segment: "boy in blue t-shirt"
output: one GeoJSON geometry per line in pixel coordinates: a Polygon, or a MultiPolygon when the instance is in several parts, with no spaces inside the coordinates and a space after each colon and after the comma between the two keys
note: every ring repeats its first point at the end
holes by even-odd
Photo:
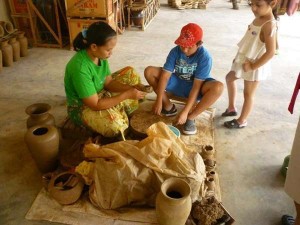
{"type": "Polygon", "coordinates": [[[187,100],[185,106],[176,119],[176,124],[184,124],[183,131],[184,134],[196,134],[197,130],[195,124],[195,118],[214,103],[220,96],[223,90],[223,84],[210,76],[210,73],[212,65],[212,59],[209,53],[202,45],[203,32],[200,26],[194,23],[190,23],[182,28],[180,35],[175,42],[176,46],[170,52],[163,67],[148,66],[144,72],[145,77],[148,82],[153,88],[157,95],[157,98],[153,107],[153,112],[158,115],[162,114],[166,116],[173,116],[177,114],[177,110],[174,104],[172,104],[167,93],[184,98],[187,100]]]}

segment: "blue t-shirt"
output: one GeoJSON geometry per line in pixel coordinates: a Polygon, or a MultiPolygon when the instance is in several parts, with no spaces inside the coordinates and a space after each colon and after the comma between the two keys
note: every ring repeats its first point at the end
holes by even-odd
{"type": "Polygon", "coordinates": [[[199,47],[196,52],[192,56],[188,57],[182,52],[179,46],[175,46],[170,52],[163,67],[163,69],[170,72],[174,74],[184,82],[193,82],[194,79],[205,80],[208,78],[211,78],[210,72],[212,67],[212,58],[208,51],[202,46],[199,47]]]}

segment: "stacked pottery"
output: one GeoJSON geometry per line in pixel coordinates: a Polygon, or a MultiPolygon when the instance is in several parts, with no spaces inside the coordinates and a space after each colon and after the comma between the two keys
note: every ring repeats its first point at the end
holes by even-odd
{"type": "Polygon", "coordinates": [[[35,125],[37,126],[30,127],[27,131],[24,138],[26,144],[41,173],[45,173],[53,171],[57,168],[58,164],[59,142],[59,135],[58,131],[55,126],[45,125],[35,125]]]}
{"type": "Polygon", "coordinates": [[[36,125],[51,125],[55,126],[55,120],[53,116],[49,113],[49,111],[51,108],[51,106],[49,104],[45,103],[36,103],[27,107],[25,111],[29,116],[27,120],[27,128],[29,128],[36,125]]]}
{"type": "Polygon", "coordinates": [[[13,49],[11,45],[7,43],[9,42],[8,41],[7,39],[3,39],[1,42],[1,48],[2,54],[3,66],[4,66],[8,67],[13,65],[13,49]]]}
{"type": "Polygon", "coordinates": [[[12,47],[13,51],[13,60],[14,62],[19,60],[20,58],[20,45],[19,41],[16,40],[16,36],[12,36],[9,41],[9,43],[12,47]]]}
{"type": "Polygon", "coordinates": [[[19,32],[16,32],[18,42],[19,40],[20,46],[20,56],[23,57],[27,56],[28,54],[28,41],[26,37],[24,36],[25,34],[26,33],[22,31],[17,31],[19,32]]]}
{"type": "Polygon", "coordinates": [[[184,225],[186,222],[191,210],[191,196],[190,198],[191,191],[190,187],[188,183],[182,179],[178,178],[169,178],[163,182],[160,193],[157,195],[156,202],[156,212],[158,223],[161,225],[184,225]]]}

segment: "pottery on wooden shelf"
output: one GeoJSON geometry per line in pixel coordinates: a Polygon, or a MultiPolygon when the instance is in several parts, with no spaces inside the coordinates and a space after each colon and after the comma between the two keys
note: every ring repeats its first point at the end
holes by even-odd
{"type": "Polygon", "coordinates": [[[84,183],[81,177],[77,173],[69,172],[63,172],[51,178],[51,179],[48,186],[48,190],[51,197],[61,204],[66,205],[75,203],[80,197],[84,186],[84,183]]]}
{"type": "Polygon", "coordinates": [[[20,45],[19,40],[18,42],[15,36],[14,36],[10,38],[9,43],[12,47],[13,51],[13,61],[18,61],[20,58],[20,45]]]}
{"type": "Polygon", "coordinates": [[[47,125],[35,125],[37,126],[30,127],[27,131],[24,138],[25,142],[35,161],[39,169],[43,173],[54,171],[57,167],[58,163],[59,143],[59,135],[58,131],[55,126],[47,125]]]}
{"type": "Polygon", "coordinates": [[[9,67],[13,65],[13,49],[11,45],[9,44],[7,39],[3,39],[1,42],[1,48],[2,54],[3,66],[9,67]]]}
{"type": "Polygon", "coordinates": [[[29,116],[27,120],[27,128],[29,128],[36,125],[51,125],[55,126],[55,120],[53,116],[49,113],[49,111],[51,108],[51,106],[49,104],[45,103],[36,103],[27,107],[25,111],[29,116]]]}
{"type": "Polygon", "coordinates": [[[161,189],[156,199],[156,212],[158,223],[161,225],[184,225],[186,222],[191,210],[192,203],[190,195],[191,193],[191,189],[188,183],[182,179],[178,178],[170,178],[165,180],[161,186],[161,189]]]}
{"type": "Polygon", "coordinates": [[[19,31],[15,33],[17,36],[17,40],[19,41],[20,45],[20,56],[23,57],[27,56],[28,54],[28,40],[25,36],[25,32],[23,31],[19,31]]]}
{"type": "Polygon", "coordinates": [[[202,151],[201,154],[204,160],[205,159],[213,159],[214,157],[215,152],[214,148],[210,145],[205,145],[202,147],[202,151]]]}

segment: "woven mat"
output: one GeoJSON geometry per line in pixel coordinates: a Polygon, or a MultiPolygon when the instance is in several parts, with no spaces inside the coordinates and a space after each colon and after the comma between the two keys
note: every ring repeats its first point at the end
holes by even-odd
{"type": "MultiPolygon", "coordinates": [[[[93,206],[89,201],[87,195],[83,195],[76,203],[68,206],[63,206],[58,203],[49,196],[47,191],[43,188],[39,193],[30,209],[26,215],[26,219],[33,220],[44,220],[48,221],[74,225],[92,225],[96,224],[111,225],[134,225],[157,224],[155,209],[151,208],[123,208],[119,210],[101,210],[93,206]]],[[[196,135],[187,136],[185,135],[181,135],[182,140],[189,146],[197,150],[202,145],[210,145],[214,146],[214,132],[213,121],[215,110],[213,109],[208,109],[196,118],[196,123],[198,131],[196,135]]],[[[215,197],[220,201],[221,201],[219,182],[218,175],[215,179],[216,183],[215,197]]],[[[152,103],[147,102],[141,106],[148,110],[152,103]]],[[[176,104],[179,110],[184,106],[176,104]]]]}

